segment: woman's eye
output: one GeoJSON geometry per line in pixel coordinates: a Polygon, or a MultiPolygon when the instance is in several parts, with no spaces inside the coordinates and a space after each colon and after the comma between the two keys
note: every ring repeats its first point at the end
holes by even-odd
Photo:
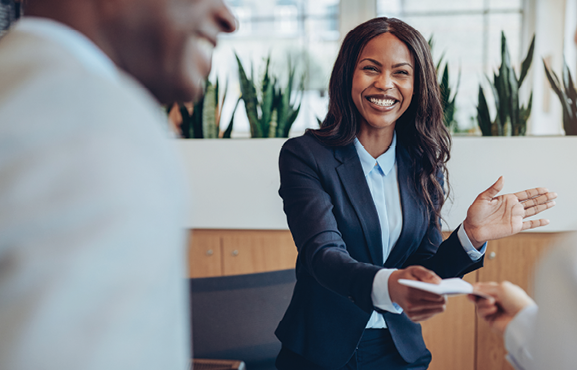
{"type": "Polygon", "coordinates": [[[409,72],[405,70],[401,70],[397,71],[398,74],[409,75],[409,72]]]}
{"type": "Polygon", "coordinates": [[[362,68],[364,69],[362,70],[377,71],[377,68],[373,66],[366,66],[362,68]]]}

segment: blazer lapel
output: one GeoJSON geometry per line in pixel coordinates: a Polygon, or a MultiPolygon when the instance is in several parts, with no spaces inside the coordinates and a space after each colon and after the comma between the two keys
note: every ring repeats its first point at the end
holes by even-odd
{"type": "Polygon", "coordinates": [[[400,236],[395,246],[392,250],[384,264],[386,268],[400,267],[407,257],[418,245],[422,233],[423,227],[427,228],[425,211],[422,205],[419,197],[414,188],[412,174],[412,168],[413,164],[408,152],[402,145],[397,144],[397,166],[398,180],[401,202],[403,220],[403,224],[400,236]]]}
{"type": "Polygon", "coordinates": [[[375,205],[366,181],[358,155],[353,144],[344,147],[335,149],[335,158],[342,164],[336,168],[338,174],[342,184],[360,221],[368,246],[368,250],[372,260],[373,264],[382,266],[383,262],[382,238],[378,215],[375,205]]]}

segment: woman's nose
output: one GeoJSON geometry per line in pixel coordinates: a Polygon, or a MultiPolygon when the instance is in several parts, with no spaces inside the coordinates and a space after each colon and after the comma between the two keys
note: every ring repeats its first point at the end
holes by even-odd
{"type": "Polygon", "coordinates": [[[380,74],[374,83],[374,86],[379,89],[383,90],[387,90],[393,88],[394,86],[393,80],[389,74],[380,74]]]}

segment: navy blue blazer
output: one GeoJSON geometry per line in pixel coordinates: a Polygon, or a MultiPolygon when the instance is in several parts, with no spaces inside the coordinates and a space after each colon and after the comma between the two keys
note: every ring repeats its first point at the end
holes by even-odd
{"type": "MultiPolygon", "coordinates": [[[[281,181],[279,193],[282,198],[289,227],[298,250],[296,269],[297,280],[291,302],[275,333],[286,348],[327,369],[334,369],[344,366],[352,356],[373,310],[371,294],[374,275],[382,268],[404,268],[411,265],[421,265],[436,272],[442,278],[461,276],[482,266],[483,260],[472,262],[462,247],[455,232],[444,242],[431,214],[427,210],[418,196],[412,180],[413,162],[407,150],[398,142],[396,155],[403,222],[401,234],[387,261],[383,260],[381,234],[378,216],[354,143],[344,147],[329,147],[322,144],[314,135],[308,133],[300,137],[288,140],[281,150],[279,162],[281,181]]],[[[383,312],[384,317],[398,351],[407,362],[413,362],[426,353],[420,325],[409,320],[406,315],[383,312]]]]}

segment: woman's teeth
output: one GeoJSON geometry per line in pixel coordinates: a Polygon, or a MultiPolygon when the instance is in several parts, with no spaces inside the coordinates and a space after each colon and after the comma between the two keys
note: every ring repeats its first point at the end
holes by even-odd
{"type": "Polygon", "coordinates": [[[369,98],[369,101],[373,103],[374,104],[381,106],[386,107],[392,106],[395,102],[395,100],[393,99],[385,99],[369,98]]]}

